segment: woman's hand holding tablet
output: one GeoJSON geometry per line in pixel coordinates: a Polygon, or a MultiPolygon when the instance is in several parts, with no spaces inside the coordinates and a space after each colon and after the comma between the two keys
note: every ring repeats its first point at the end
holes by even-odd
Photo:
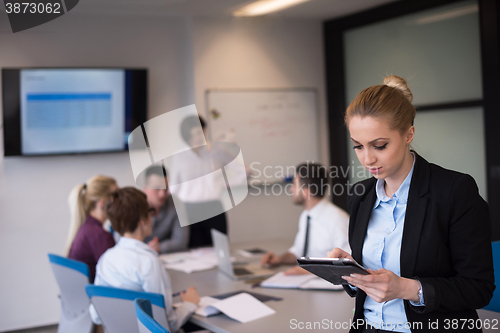
{"type": "Polygon", "coordinates": [[[327,253],[327,257],[330,258],[346,258],[352,260],[354,260],[350,254],[337,247],[327,253]]]}
{"type": "Polygon", "coordinates": [[[328,257],[333,259],[337,258],[351,261],[365,271],[346,274],[341,277],[344,281],[342,284],[347,284],[362,289],[366,294],[379,303],[389,301],[398,298],[410,300],[418,303],[418,290],[420,286],[419,282],[413,279],[408,279],[399,277],[391,271],[384,269],[375,270],[365,269],[354,261],[351,255],[337,247],[328,253],[328,257]]]}
{"type": "Polygon", "coordinates": [[[382,269],[375,270],[367,269],[369,276],[357,274],[342,277],[351,285],[361,289],[374,300],[379,303],[390,301],[399,298],[415,302],[419,302],[418,290],[420,289],[420,284],[417,280],[399,277],[391,271],[382,268],[382,269]]]}
{"type": "Polygon", "coordinates": [[[296,260],[299,266],[312,273],[334,284],[348,284],[349,282],[342,277],[346,276],[348,277],[352,274],[366,275],[370,274],[367,270],[360,265],[346,252],[336,248],[328,254],[332,253],[341,255],[343,257],[327,258],[315,258],[303,257],[296,260]]]}

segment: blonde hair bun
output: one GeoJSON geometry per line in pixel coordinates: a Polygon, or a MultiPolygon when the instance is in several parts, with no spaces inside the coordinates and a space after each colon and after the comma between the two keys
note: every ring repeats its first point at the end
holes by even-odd
{"type": "Polygon", "coordinates": [[[402,93],[408,100],[410,102],[412,102],[413,96],[407,85],[407,84],[406,80],[400,77],[393,75],[389,76],[388,76],[384,79],[383,84],[396,89],[402,93]]]}

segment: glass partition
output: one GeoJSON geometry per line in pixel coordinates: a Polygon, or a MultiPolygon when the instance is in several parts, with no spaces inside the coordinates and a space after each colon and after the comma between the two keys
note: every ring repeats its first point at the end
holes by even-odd
{"type": "Polygon", "coordinates": [[[482,99],[482,89],[478,7],[477,1],[465,1],[361,27],[349,30],[344,35],[346,83],[346,101],[348,105],[361,90],[369,86],[381,84],[385,76],[394,74],[406,78],[414,97],[414,105],[422,105],[482,99]]]}
{"type": "MultiPolygon", "coordinates": [[[[350,103],[360,91],[369,86],[381,84],[385,76],[394,74],[405,78],[414,96],[413,104],[417,106],[429,106],[436,105],[436,110],[418,111],[415,121],[416,134],[412,147],[428,161],[447,168],[470,174],[475,178],[482,196],[486,199],[486,168],[483,113],[483,107],[447,109],[438,109],[439,104],[482,100],[482,91],[479,22],[477,1],[464,1],[404,16],[349,30],[344,33],[344,45],[346,88],[346,106],[350,103]]],[[[348,160],[350,168],[349,181],[354,182],[371,177],[371,173],[363,172],[352,146],[348,132],[348,160]]]]}

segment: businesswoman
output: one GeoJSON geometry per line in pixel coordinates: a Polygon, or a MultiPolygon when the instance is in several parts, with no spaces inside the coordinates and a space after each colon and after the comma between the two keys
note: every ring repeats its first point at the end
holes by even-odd
{"type": "Polygon", "coordinates": [[[84,184],[80,184],[74,187],[69,196],[69,202],[71,214],[71,223],[66,246],[66,253],[69,258],[85,262],[89,267],[92,282],[94,281],[96,265],[101,255],[109,248],[114,246],[115,242],[111,233],[103,229],[103,224],[107,218],[105,207],[111,197],[111,193],[119,189],[114,178],[98,175],[91,178],[84,184]]]}
{"type": "Polygon", "coordinates": [[[471,176],[446,169],[428,162],[409,148],[416,132],[413,124],[415,109],[411,103],[412,95],[404,79],[394,76],[386,77],[383,85],[372,86],[362,91],[347,108],[345,119],[359,162],[375,176],[358,183],[352,189],[347,201],[350,216],[349,235],[352,256],[337,248],[328,253],[329,257],[352,258],[369,269],[370,275],[355,275],[343,277],[349,284],[343,286],[351,296],[356,296],[354,323],[350,332],[412,332],[481,331],[476,309],[487,306],[495,289],[490,238],[490,226],[487,203],[480,197],[475,181],[471,176]]]}

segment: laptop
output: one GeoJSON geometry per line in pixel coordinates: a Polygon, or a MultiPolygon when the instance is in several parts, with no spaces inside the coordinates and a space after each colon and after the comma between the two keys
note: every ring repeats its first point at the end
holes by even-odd
{"type": "Polygon", "coordinates": [[[234,280],[240,280],[267,277],[275,274],[276,272],[268,269],[262,268],[260,262],[256,263],[241,265],[233,264],[231,260],[231,254],[228,236],[214,229],[211,229],[212,238],[215,249],[217,255],[219,270],[230,277],[234,280]]]}

